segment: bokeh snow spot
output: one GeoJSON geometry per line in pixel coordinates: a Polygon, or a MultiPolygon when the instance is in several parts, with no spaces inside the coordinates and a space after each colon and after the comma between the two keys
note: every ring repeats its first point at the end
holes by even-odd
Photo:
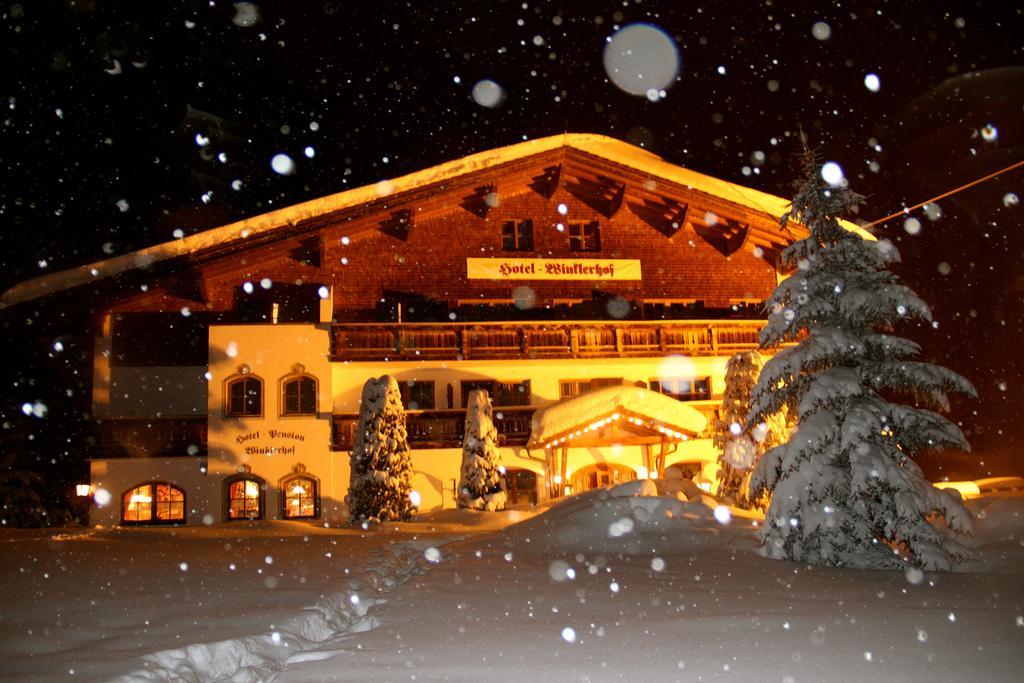
{"type": "Polygon", "coordinates": [[[231,21],[237,26],[242,27],[250,27],[255,25],[259,19],[259,8],[254,4],[250,2],[234,2],[235,14],[231,21]]]}
{"type": "Polygon", "coordinates": [[[548,573],[552,580],[559,582],[565,582],[569,577],[569,573],[570,567],[568,563],[562,560],[555,560],[549,564],[548,573]]]}
{"type": "Polygon", "coordinates": [[[488,108],[494,108],[499,106],[503,101],[505,97],[504,91],[498,83],[489,79],[485,79],[476,83],[472,90],[472,99],[479,105],[488,108]]]}
{"type": "Polygon", "coordinates": [[[869,73],[864,78],[864,84],[867,89],[872,92],[879,92],[881,85],[879,76],[873,73],[869,73]]]}
{"type": "Polygon", "coordinates": [[[905,575],[907,582],[913,585],[918,585],[923,581],[924,573],[920,568],[914,567],[907,567],[905,570],[905,575]]]}
{"type": "Polygon", "coordinates": [[[651,559],[651,567],[653,571],[660,572],[664,570],[666,565],[664,560],[660,557],[656,557],[651,559]]]}
{"type": "Polygon", "coordinates": [[[428,547],[424,552],[424,556],[427,561],[433,564],[436,564],[440,562],[442,557],[441,551],[435,547],[428,547]]]}
{"type": "Polygon", "coordinates": [[[271,158],[271,166],[274,171],[275,172],[281,175],[292,175],[295,171],[295,164],[291,157],[284,153],[279,153],[271,158]]]}
{"type": "Polygon", "coordinates": [[[919,220],[913,217],[908,217],[904,222],[904,229],[908,234],[913,236],[919,234],[922,226],[919,220]]]}
{"type": "Polygon", "coordinates": [[[608,530],[609,536],[616,538],[632,532],[634,528],[634,521],[626,516],[610,524],[608,530]]]}
{"type": "Polygon", "coordinates": [[[663,90],[673,82],[679,72],[679,53],[672,39],[658,27],[643,23],[634,23],[621,28],[608,39],[603,56],[604,69],[612,83],[622,90],[632,95],[647,97],[655,101],[649,94],[653,90],[661,99],[663,90]]]}
{"type": "Polygon", "coordinates": [[[724,505],[720,505],[714,508],[713,515],[718,523],[725,525],[730,523],[732,517],[730,508],[724,505]]]}
{"type": "Polygon", "coordinates": [[[845,176],[843,170],[839,164],[833,161],[829,161],[824,164],[821,169],[821,177],[825,182],[834,187],[843,185],[845,182],[845,176]]]}
{"type": "Polygon", "coordinates": [[[829,24],[823,21],[818,21],[813,24],[811,30],[812,36],[819,41],[827,41],[831,36],[831,28],[829,24]]]}
{"type": "Polygon", "coordinates": [[[576,634],[575,630],[571,627],[566,627],[562,629],[561,635],[564,641],[568,643],[573,643],[576,639],[576,634]]]}
{"type": "Polygon", "coordinates": [[[112,501],[112,494],[107,490],[103,488],[98,488],[93,495],[93,500],[96,505],[101,508],[107,506],[112,501]]]}

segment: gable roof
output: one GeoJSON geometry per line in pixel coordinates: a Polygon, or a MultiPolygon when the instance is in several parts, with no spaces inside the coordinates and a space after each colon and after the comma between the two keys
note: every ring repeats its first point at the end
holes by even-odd
{"type": "MultiPolygon", "coordinates": [[[[560,149],[574,149],[615,163],[652,177],[721,199],[773,217],[781,216],[789,207],[789,201],[773,195],[708,176],[670,163],[648,151],[613,138],[594,134],[565,133],[481,152],[406,175],[275,210],[223,226],[100,261],[33,278],[16,285],[0,295],[0,309],[5,308],[133,270],[147,267],[176,258],[196,255],[230,245],[252,242],[325,215],[399,196],[415,190],[446,182],[560,149]]],[[[843,222],[845,227],[869,239],[874,239],[870,234],[852,223],[843,222]]]]}
{"type": "Polygon", "coordinates": [[[691,406],[676,399],[648,389],[632,386],[613,386],[595,389],[537,410],[531,420],[530,444],[549,448],[561,444],[580,446],[628,442],[614,427],[623,427],[634,435],[654,436],[654,440],[677,441],[702,434],[708,426],[706,417],[691,406]],[[614,432],[608,436],[603,431],[614,432]]]}

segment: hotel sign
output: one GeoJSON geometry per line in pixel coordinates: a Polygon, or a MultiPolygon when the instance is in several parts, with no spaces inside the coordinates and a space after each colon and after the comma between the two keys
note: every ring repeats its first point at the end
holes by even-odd
{"type": "Polygon", "coordinates": [[[571,281],[594,280],[642,280],[640,260],[632,259],[552,259],[488,258],[467,258],[467,279],[508,280],[552,280],[571,281]]]}

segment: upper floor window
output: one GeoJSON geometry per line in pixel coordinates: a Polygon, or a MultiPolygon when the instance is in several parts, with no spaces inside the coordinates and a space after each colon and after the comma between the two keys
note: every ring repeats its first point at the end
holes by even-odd
{"type": "Polygon", "coordinates": [[[293,369],[293,374],[284,378],[281,383],[281,415],[315,415],[317,411],[317,379],[304,373],[304,367],[298,363],[293,369]]]}
{"type": "Polygon", "coordinates": [[[520,221],[507,221],[502,224],[502,249],[505,251],[533,251],[533,225],[531,220],[524,220],[520,221]]]}
{"type": "Polygon", "coordinates": [[[575,252],[595,252],[600,251],[600,231],[598,221],[593,221],[586,223],[571,223],[568,225],[569,237],[569,250],[575,252]]]}
{"type": "Polygon", "coordinates": [[[583,380],[560,380],[560,398],[564,398],[579,395],[595,389],[610,386],[618,386],[624,383],[623,378],[595,378],[583,380]]]}
{"type": "Polygon", "coordinates": [[[531,399],[531,380],[526,380],[515,382],[501,382],[493,380],[468,380],[461,382],[462,408],[467,407],[469,395],[475,389],[486,389],[494,407],[509,406],[529,406],[531,399]]]}
{"type": "Polygon", "coordinates": [[[263,380],[247,373],[247,369],[243,367],[242,375],[228,381],[227,385],[225,409],[225,417],[235,417],[263,416],[263,380]]]}
{"type": "Polygon", "coordinates": [[[650,380],[650,389],[681,401],[711,399],[710,378],[693,379],[672,378],[660,378],[650,380]]]}
{"type": "Polygon", "coordinates": [[[122,524],[164,524],[183,523],[185,519],[185,492],[173,484],[161,482],[149,482],[135,487],[125,492],[122,497],[122,524]]]}
{"type": "Polygon", "coordinates": [[[435,395],[434,397],[435,383],[432,381],[419,381],[411,380],[400,383],[402,402],[407,410],[430,410],[435,408],[435,395]]]}

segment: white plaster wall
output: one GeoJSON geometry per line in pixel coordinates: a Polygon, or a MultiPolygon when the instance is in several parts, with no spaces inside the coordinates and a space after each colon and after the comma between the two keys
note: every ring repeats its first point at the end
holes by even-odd
{"type": "MultiPolygon", "coordinates": [[[[345,513],[343,503],[349,480],[348,454],[331,452],[330,447],[332,374],[328,360],[329,340],[326,327],[308,324],[281,324],[277,325],[216,325],[210,327],[208,463],[211,477],[219,482],[248,466],[252,473],[264,479],[267,485],[266,517],[279,518],[278,481],[291,473],[297,464],[305,465],[306,473],[320,480],[321,516],[328,520],[342,518],[345,513]],[[223,408],[225,381],[237,374],[242,364],[249,366],[249,372],[263,380],[263,415],[258,417],[225,418],[223,408]],[[291,374],[296,363],[304,365],[305,372],[318,380],[317,414],[308,416],[281,416],[280,379],[291,374]],[[265,449],[277,449],[268,454],[265,449]]],[[[221,517],[220,489],[218,489],[217,520],[221,517]]]]}
{"type": "MultiPolygon", "coordinates": [[[[203,459],[198,457],[177,457],[173,458],[139,458],[95,459],[90,462],[90,480],[94,496],[99,489],[105,490],[111,497],[109,504],[102,506],[91,504],[89,519],[91,525],[113,526],[121,523],[121,495],[140,484],[151,481],[169,482],[184,490],[186,495],[186,524],[201,524],[210,507],[213,483],[202,471],[203,459]]],[[[216,505],[219,498],[215,497],[212,502],[216,505]]]]}

